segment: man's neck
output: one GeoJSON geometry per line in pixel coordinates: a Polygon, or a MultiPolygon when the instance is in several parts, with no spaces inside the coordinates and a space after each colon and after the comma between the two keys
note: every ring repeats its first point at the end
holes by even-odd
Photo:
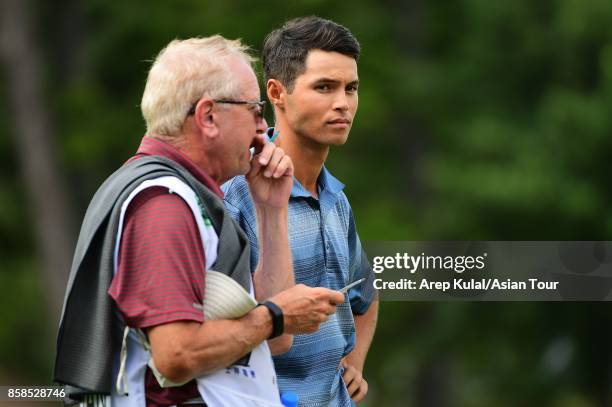
{"type": "MultiPolygon", "coordinates": [[[[192,131],[187,130],[183,127],[183,131],[179,136],[168,139],[159,138],[163,141],[169,144],[184,155],[199,168],[209,176],[218,185],[220,185],[227,180],[221,176],[217,162],[209,158],[203,148],[202,144],[198,142],[199,135],[192,131]]],[[[158,138],[154,135],[148,134],[151,137],[158,138]]]]}
{"type": "Polygon", "coordinates": [[[281,122],[274,129],[280,133],[275,143],[284,150],[286,154],[290,156],[294,165],[294,171],[295,177],[305,189],[311,193],[316,198],[318,198],[317,180],[327,157],[329,150],[329,146],[323,145],[316,143],[311,140],[297,134],[285,124],[281,122]]]}

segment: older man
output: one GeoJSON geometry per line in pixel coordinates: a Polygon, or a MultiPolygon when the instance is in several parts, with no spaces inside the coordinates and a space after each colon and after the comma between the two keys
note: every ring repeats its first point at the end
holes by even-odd
{"type": "Polygon", "coordinates": [[[290,347],[293,333],[314,332],[345,298],[340,292],[294,284],[287,232],[287,203],[292,184],[293,164],[280,148],[264,141],[265,123],[258,85],[247,50],[240,42],[214,37],[171,42],[157,57],[149,73],[141,105],[148,129],[135,156],[105,181],[92,200],[84,220],[71,271],[58,339],[55,380],[66,385],[72,398],[116,405],[171,405],[192,402],[216,406],[279,405],[279,395],[270,353],[282,353],[290,347]],[[249,265],[249,243],[240,228],[225,214],[219,184],[238,174],[245,174],[256,207],[261,258],[252,276],[249,265]],[[223,274],[264,303],[236,319],[204,320],[206,271],[212,269],[223,274]],[[249,148],[255,148],[253,160],[249,148]]]}
{"type": "MultiPolygon", "coordinates": [[[[273,105],[276,119],[275,129],[280,135],[275,143],[291,156],[295,165],[295,176],[289,204],[289,227],[295,277],[296,281],[312,286],[322,286],[338,289],[364,277],[366,281],[350,290],[348,297],[335,314],[316,334],[306,336],[296,335],[291,350],[274,358],[281,388],[297,392],[302,406],[348,406],[363,399],[369,387],[362,373],[375,328],[378,305],[372,285],[372,272],[360,242],[350,204],[342,191],[344,186],[324,166],[331,146],[341,146],[346,142],[357,110],[359,81],[357,68],[360,46],[348,29],[334,22],[316,17],[292,19],[266,37],[262,53],[268,97],[273,105]]],[[[224,185],[228,210],[248,233],[253,245],[251,252],[253,267],[258,260],[257,241],[261,250],[265,236],[256,233],[256,211],[253,204],[258,199],[249,192],[247,178],[239,177],[224,185]]]]}

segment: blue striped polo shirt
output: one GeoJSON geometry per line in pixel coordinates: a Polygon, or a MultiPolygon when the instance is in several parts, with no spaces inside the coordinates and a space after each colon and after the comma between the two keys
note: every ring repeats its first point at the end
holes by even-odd
{"type": "MultiPolygon", "coordinates": [[[[342,191],[344,186],[323,167],[318,179],[319,199],[314,198],[295,178],[290,198],[288,212],[289,236],[296,282],[315,287],[320,286],[337,290],[358,279],[366,277],[365,282],[350,290],[344,303],[337,307],[337,312],[321,325],[320,330],[313,334],[295,335],[292,347],[289,352],[273,357],[281,391],[292,391],[298,394],[301,406],[353,406],[352,402],[342,379],[341,359],[353,349],[355,342],[355,331],[353,314],[364,314],[376,295],[372,286],[372,271],[361,245],[356,229],[352,211],[346,196],[342,191]]],[[[254,207],[245,177],[240,175],[222,186],[228,211],[247,233],[251,246],[251,267],[254,272],[258,259],[257,227],[254,207]]]]}

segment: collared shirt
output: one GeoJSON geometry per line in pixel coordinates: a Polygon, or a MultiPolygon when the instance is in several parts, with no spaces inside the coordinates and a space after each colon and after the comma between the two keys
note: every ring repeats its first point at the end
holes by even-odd
{"type": "MultiPolygon", "coordinates": [[[[317,182],[319,198],[314,198],[295,178],[289,202],[289,236],[296,282],[314,287],[321,286],[337,290],[358,279],[366,277],[366,282],[350,290],[345,302],[337,307],[337,312],[313,334],[295,335],[292,347],[288,352],[274,357],[281,392],[292,391],[298,394],[301,406],[351,406],[352,402],[342,379],[341,359],[351,351],[355,344],[355,332],[353,314],[362,314],[366,312],[375,295],[372,285],[372,270],[362,249],[349,203],[343,191],[344,185],[323,168],[317,182]]],[[[222,185],[227,209],[246,232],[251,243],[251,266],[254,271],[258,258],[256,217],[245,176],[239,176],[222,185]]]]}
{"type": "MultiPolygon", "coordinates": [[[[132,327],[145,328],[177,321],[186,320],[202,323],[204,319],[202,311],[193,307],[193,303],[202,304],[204,299],[205,256],[199,231],[191,210],[183,199],[161,187],[151,187],[141,192],[132,200],[126,212],[119,254],[118,270],[107,293],[113,298],[127,325],[132,327]]],[[[131,160],[144,156],[153,155],[166,157],[181,165],[212,191],[222,198],[223,194],[216,182],[187,157],[172,146],[162,141],[149,137],[144,137],[136,154],[131,160]]],[[[148,367],[145,377],[147,405],[174,405],[199,396],[195,379],[181,387],[161,388],[148,367]]]]}

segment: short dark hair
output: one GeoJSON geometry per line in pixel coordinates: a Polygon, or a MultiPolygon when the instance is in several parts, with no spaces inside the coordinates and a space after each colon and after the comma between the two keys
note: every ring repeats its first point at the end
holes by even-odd
{"type": "Polygon", "coordinates": [[[360,54],[360,45],[351,32],[345,27],[332,21],[314,16],[296,18],[288,21],[281,27],[268,34],[264,42],[262,54],[262,62],[266,81],[272,78],[281,81],[291,93],[296,78],[305,71],[305,64],[308,53],[312,50],[317,49],[329,52],[337,52],[353,58],[357,61],[360,54]]]}

